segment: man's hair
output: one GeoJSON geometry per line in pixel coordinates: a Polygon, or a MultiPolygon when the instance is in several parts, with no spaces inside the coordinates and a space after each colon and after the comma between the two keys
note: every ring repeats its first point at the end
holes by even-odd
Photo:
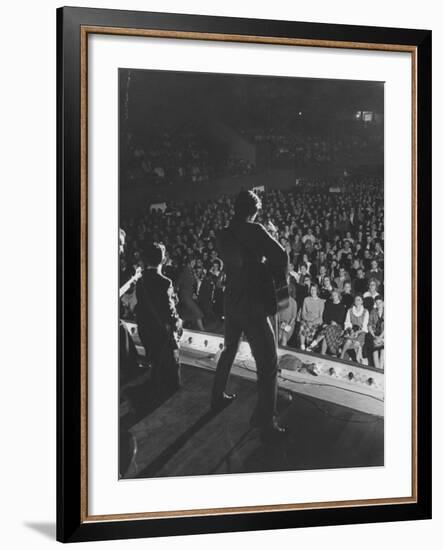
{"type": "Polygon", "coordinates": [[[145,251],[145,260],[148,265],[153,267],[158,266],[163,262],[165,255],[165,246],[160,243],[153,243],[146,246],[145,251]]]}
{"type": "Polygon", "coordinates": [[[249,217],[255,215],[261,207],[261,199],[252,191],[249,190],[245,191],[241,191],[238,195],[235,201],[234,209],[236,217],[241,219],[249,217]]]}

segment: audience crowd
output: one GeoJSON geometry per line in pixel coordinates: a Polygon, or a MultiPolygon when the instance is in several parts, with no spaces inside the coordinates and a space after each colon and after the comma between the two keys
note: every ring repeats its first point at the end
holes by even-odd
{"type": "MultiPolygon", "coordinates": [[[[148,185],[161,186],[179,183],[205,183],[217,177],[255,174],[256,168],[254,163],[220,144],[212,143],[207,134],[194,130],[183,132],[160,132],[149,138],[146,144],[137,143],[134,136],[129,135],[126,145],[124,181],[129,185],[134,182],[148,185]]],[[[355,165],[373,164],[382,159],[383,151],[383,143],[381,134],[345,134],[340,137],[334,136],[308,134],[301,132],[278,132],[268,129],[262,131],[250,129],[239,132],[258,148],[265,146],[269,151],[266,169],[270,170],[296,168],[300,170],[314,166],[326,169],[330,167],[351,167],[355,165]]]]}
{"type": "Polygon", "coordinates": [[[267,129],[264,131],[251,130],[243,132],[254,144],[267,144],[270,149],[271,168],[280,168],[290,166],[295,166],[300,169],[314,165],[319,166],[352,166],[356,163],[361,165],[373,163],[377,158],[381,160],[383,153],[383,142],[381,134],[344,134],[340,136],[320,134],[316,135],[300,131],[290,131],[283,133],[267,129]]]}
{"type": "Polygon", "coordinates": [[[184,133],[176,132],[172,133],[164,132],[151,137],[149,141],[149,148],[135,141],[134,137],[130,134],[126,147],[126,168],[125,179],[128,183],[137,182],[154,185],[165,185],[174,183],[178,181],[191,182],[204,182],[214,175],[212,165],[209,159],[209,152],[204,139],[196,132],[189,131],[184,133]]]}
{"type": "MultiPolygon", "coordinates": [[[[341,186],[341,192],[328,192],[334,182],[303,182],[289,190],[266,190],[262,196],[263,208],[257,220],[271,231],[288,253],[290,298],[288,308],[279,314],[279,342],[283,345],[372,365],[384,369],[384,231],[383,180],[375,177],[348,178],[346,186],[341,186]]],[[[202,330],[218,332],[223,331],[223,300],[225,275],[216,244],[216,233],[228,224],[233,214],[234,196],[222,196],[214,200],[189,203],[171,203],[165,211],[149,211],[136,218],[121,220],[126,236],[126,250],[120,261],[120,285],[124,284],[139,266],[143,268],[143,248],[149,242],[162,242],[166,246],[167,256],[163,271],[173,282],[178,299],[178,311],[186,326],[202,330]]],[[[129,291],[122,297],[122,313],[131,319],[136,303],[135,292],[129,291]]]]}

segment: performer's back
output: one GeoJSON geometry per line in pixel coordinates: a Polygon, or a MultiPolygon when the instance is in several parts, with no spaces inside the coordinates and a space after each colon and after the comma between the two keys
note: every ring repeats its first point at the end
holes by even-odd
{"type": "Polygon", "coordinates": [[[224,347],[217,365],[212,393],[212,407],[216,408],[227,403],[235,397],[225,392],[230,371],[236,355],[242,334],[246,336],[256,363],[258,388],[257,421],[264,437],[280,435],[285,431],[275,422],[276,408],[277,376],[278,365],[274,333],[268,317],[276,311],[277,304],[270,272],[277,271],[286,272],[288,260],[287,254],[281,245],[259,224],[250,219],[241,219],[237,216],[231,223],[229,227],[219,233],[218,246],[221,256],[225,263],[226,274],[224,347]]]}
{"type": "Polygon", "coordinates": [[[171,280],[160,273],[153,269],[146,269],[137,284],[137,319],[139,324],[147,326],[158,335],[168,335],[166,327],[170,328],[171,332],[175,330],[178,318],[173,297],[173,289],[171,280]],[[149,300],[149,305],[145,304],[149,300]]]}
{"type": "Polygon", "coordinates": [[[264,275],[264,259],[269,269],[284,271],[287,265],[287,254],[278,242],[272,238],[261,224],[253,222],[236,220],[234,219],[229,226],[220,232],[218,236],[218,249],[223,260],[226,274],[225,308],[227,315],[231,312],[256,312],[261,309],[266,312],[268,306],[269,294],[268,282],[264,275]]]}

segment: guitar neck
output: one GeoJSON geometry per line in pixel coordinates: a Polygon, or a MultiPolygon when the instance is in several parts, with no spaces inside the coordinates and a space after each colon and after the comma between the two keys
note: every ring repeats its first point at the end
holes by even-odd
{"type": "Polygon", "coordinates": [[[138,277],[135,275],[125,283],[124,283],[122,287],[120,287],[119,294],[120,299],[130,288],[134,281],[135,282],[136,281],[138,277]]]}

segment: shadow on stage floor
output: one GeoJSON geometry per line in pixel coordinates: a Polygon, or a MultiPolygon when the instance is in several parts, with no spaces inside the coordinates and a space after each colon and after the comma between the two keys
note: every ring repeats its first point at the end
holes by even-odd
{"type": "Polygon", "coordinates": [[[123,478],[137,478],[299,470],[328,469],[354,467],[384,466],[384,423],[383,418],[355,411],[348,408],[311,397],[294,393],[292,402],[280,411],[279,422],[288,428],[288,437],[280,444],[264,445],[260,440],[258,431],[250,427],[250,418],[256,402],[256,386],[253,381],[235,376],[230,377],[229,391],[237,393],[237,399],[221,412],[214,414],[209,409],[209,399],[214,373],[198,367],[183,366],[183,387],[165,402],[156,404],[149,394],[149,381],[146,377],[128,392],[131,410],[120,423],[131,435],[136,442],[136,454],[123,478]]]}

